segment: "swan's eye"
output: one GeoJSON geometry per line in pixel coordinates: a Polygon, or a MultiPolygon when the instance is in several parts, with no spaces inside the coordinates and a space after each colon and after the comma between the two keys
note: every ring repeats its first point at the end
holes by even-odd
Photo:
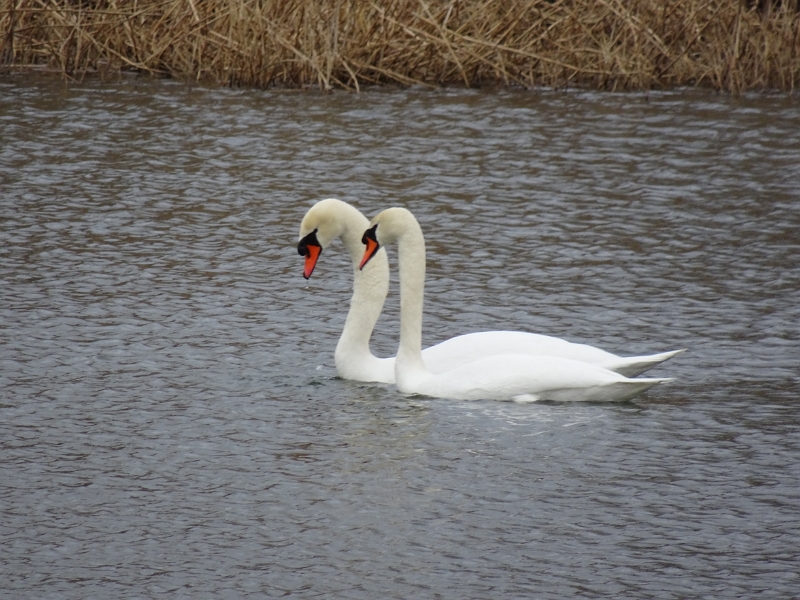
{"type": "Polygon", "coordinates": [[[302,238],[298,243],[298,252],[301,256],[308,257],[310,253],[309,246],[321,247],[316,235],[318,229],[314,229],[314,231],[307,235],[302,238]]]}

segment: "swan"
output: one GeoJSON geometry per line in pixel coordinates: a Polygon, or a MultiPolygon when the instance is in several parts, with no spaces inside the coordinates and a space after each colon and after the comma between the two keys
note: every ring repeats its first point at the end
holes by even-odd
{"type": "MultiPolygon", "coordinates": [[[[369,220],[352,205],[337,199],[330,198],[319,201],[307,211],[300,225],[298,252],[305,257],[304,278],[310,279],[322,251],[338,238],[342,240],[353,261],[354,276],[353,293],[345,325],[335,351],[335,363],[339,377],[352,380],[395,384],[395,358],[377,358],[370,351],[369,340],[382,310],[389,287],[389,269],[387,256],[383,247],[374,253],[369,263],[362,269],[358,269],[363,253],[362,234],[369,226],[369,220]]],[[[506,331],[491,331],[461,335],[423,350],[422,355],[426,366],[434,373],[446,371],[479,357],[507,353],[559,356],[597,365],[630,377],[637,375],[683,351],[673,351],[647,356],[621,357],[588,345],[572,343],[562,339],[533,333],[506,331]]]]}
{"type": "Polygon", "coordinates": [[[423,304],[425,276],[425,245],[421,227],[410,211],[397,207],[384,210],[372,220],[362,239],[366,249],[360,264],[362,270],[386,244],[397,243],[400,283],[400,342],[395,362],[396,384],[400,392],[459,400],[507,400],[526,402],[545,400],[562,401],[620,401],[629,399],[668,379],[654,378],[631,379],[602,367],[568,358],[514,353],[512,348],[505,354],[487,356],[466,362],[438,374],[427,369],[421,348],[423,304]]]}
{"type": "Polygon", "coordinates": [[[373,355],[369,347],[370,337],[380,315],[389,289],[389,267],[385,250],[376,251],[371,265],[359,270],[359,262],[363,253],[362,234],[369,225],[369,220],[353,206],[337,199],[329,198],[318,202],[308,210],[301,223],[298,253],[305,257],[304,277],[309,280],[314,270],[321,251],[340,237],[351,256],[354,272],[353,292],[344,328],[336,347],[334,358],[338,375],[344,379],[369,382],[395,383],[394,358],[379,358],[373,355]]]}

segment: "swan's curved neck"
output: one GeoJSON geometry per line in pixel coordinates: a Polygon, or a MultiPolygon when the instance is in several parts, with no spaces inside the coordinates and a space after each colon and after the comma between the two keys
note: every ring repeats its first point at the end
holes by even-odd
{"type": "Polygon", "coordinates": [[[389,287],[389,267],[385,251],[379,252],[363,271],[358,268],[363,252],[362,236],[369,223],[363,215],[354,209],[352,213],[348,213],[340,236],[351,257],[354,271],[353,293],[345,325],[336,350],[337,355],[345,354],[352,355],[354,361],[361,355],[371,355],[369,348],[369,340],[382,311],[389,287]]]}
{"type": "Polygon", "coordinates": [[[398,376],[400,370],[407,367],[424,368],[422,357],[422,326],[425,274],[425,243],[423,234],[417,222],[413,219],[407,226],[398,240],[398,257],[401,304],[400,343],[397,356],[398,376]]]}

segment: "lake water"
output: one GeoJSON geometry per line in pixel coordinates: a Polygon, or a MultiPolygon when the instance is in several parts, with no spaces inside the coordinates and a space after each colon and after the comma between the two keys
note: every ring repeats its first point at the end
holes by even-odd
{"type": "MultiPolygon", "coordinates": [[[[3,598],[442,598],[795,598],[800,586],[800,103],[795,97],[757,95],[735,98],[690,90],[646,95],[572,92],[376,90],[361,94],[207,89],[148,79],[66,85],[55,79],[6,75],[0,81],[0,576],[3,598]],[[304,281],[296,244],[300,219],[315,201],[331,195],[351,202],[369,216],[393,204],[413,210],[429,243],[424,342],[430,344],[467,331],[510,329],[547,333],[626,355],[689,348],[649,374],[676,379],[623,404],[529,404],[448,401],[403,396],[390,386],[338,380],[332,358],[352,286],[351,268],[340,242],[325,251],[311,281],[304,281]]],[[[398,340],[397,280],[372,344],[377,355],[391,355],[398,340]]]]}

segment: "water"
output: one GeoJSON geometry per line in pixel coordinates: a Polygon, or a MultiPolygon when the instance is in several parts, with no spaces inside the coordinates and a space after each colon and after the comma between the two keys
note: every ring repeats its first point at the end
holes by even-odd
{"type": "MultiPolygon", "coordinates": [[[[735,99],[693,91],[639,95],[580,93],[387,90],[354,95],[197,88],[167,81],[87,82],[66,87],[56,80],[6,76],[0,83],[0,577],[7,598],[598,598],[791,598],[800,590],[800,418],[797,411],[800,355],[800,106],[796,99],[758,95],[735,99]],[[305,283],[295,246],[300,219],[314,201],[332,195],[351,202],[371,216],[388,205],[403,204],[420,218],[429,248],[424,340],[429,344],[466,331],[506,328],[549,333],[623,354],[690,349],[651,373],[677,379],[631,402],[617,405],[470,403],[404,397],[388,386],[338,380],[331,361],[353,281],[340,243],[325,252],[311,282],[305,283]]],[[[398,338],[396,283],[374,340],[376,354],[392,354],[398,338]]]]}

